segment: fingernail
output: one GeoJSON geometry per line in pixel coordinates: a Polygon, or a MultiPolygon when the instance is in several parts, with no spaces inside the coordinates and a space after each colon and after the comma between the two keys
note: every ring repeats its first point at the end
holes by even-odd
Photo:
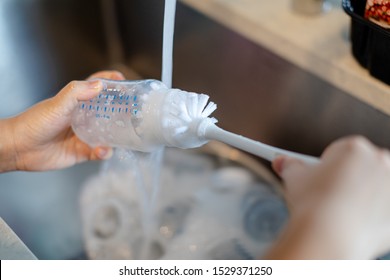
{"type": "Polygon", "coordinates": [[[98,80],[91,80],[88,85],[89,89],[95,90],[98,91],[102,90],[103,84],[102,86],[102,81],[98,80]]]}
{"type": "Polygon", "coordinates": [[[102,148],[98,148],[97,153],[98,157],[101,159],[107,159],[111,157],[112,153],[112,149],[110,148],[106,148],[100,147],[102,148]]]}
{"type": "Polygon", "coordinates": [[[275,172],[280,176],[282,172],[284,167],[285,159],[284,157],[278,157],[272,162],[272,166],[275,172]]]}
{"type": "Polygon", "coordinates": [[[121,80],[125,79],[124,75],[121,73],[116,71],[112,73],[111,77],[112,79],[121,80]]]}

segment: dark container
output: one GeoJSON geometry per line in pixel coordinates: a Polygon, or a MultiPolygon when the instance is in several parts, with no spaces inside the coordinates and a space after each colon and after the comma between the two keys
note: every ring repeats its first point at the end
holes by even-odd
{"type": "Polygon", "coordinates": [[[390,85],[390,30],[384,28],[364,18],[365,7],[366,5],[366,0],[343,0],[342,5],[344,10],[351,18],[351,32],[352,54],[363,67],[367,68],[371,75],[390,85]]]}

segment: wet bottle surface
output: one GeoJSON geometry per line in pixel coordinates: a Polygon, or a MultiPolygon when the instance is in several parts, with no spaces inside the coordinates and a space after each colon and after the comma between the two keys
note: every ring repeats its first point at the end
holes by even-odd
{"type": "Polygon", "coordinates": [[[143,151],[145,146],[142,142],[142,136],[139,127],[142,122],[145,113],[143,106],[145,102],[153,92],[163,92],[168,89],[163,83],[157,80],[116,81],[102,79],[103,85],[103,89],[95,98],[88,101],[80,102],[78,108],[74,111],[72,121],[72,127],[78,137],[91,146],[96,146],[131,147],[143,151]]]}

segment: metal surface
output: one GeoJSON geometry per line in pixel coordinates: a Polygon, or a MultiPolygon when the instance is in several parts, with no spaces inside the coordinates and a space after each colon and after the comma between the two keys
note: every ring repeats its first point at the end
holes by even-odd
{"type": "MultiPolygon", "coordinates": [[[[276,56],[272,52],[253,43],[178,2],[177,8],[176,33],[174,48],[174,86],[187,90],[206,93],[219,105],[215,115],[219,120],[219,125],[223,128],[275,146],[307,154],[319,155],[327,145],[337,138],[352,134],[362,134],[380,146],[390,148],[390,124],[387,116],[359,101],[312,75],[276,56]]],[[[18,113],[42,99],[52,96],[70,80],[84,78],[91,73],[111,66],[104,35],[99,0],[33,0],[1,0],[0,5],[0,94],[2,98],[0,105],[0,117],[8,117],[18,113]]],[[[78,204],[79,188],[87,177],[98,170],[96,163],[90,163],[57,172],[28,173],[20,172],[0,175],[0,214],[39,259],[53,259],[84,258],[78,204]]],[[[146,78],[160,78],[163,1],[149,0],[130,1],[117,0],[117,17],[124,46],[124,61],[119,65],[130,66],[146,78]]]]}
{"type": "MultiPolygon", "coordinates": [[[[362,134],[379,146],[390,147],[390,126],[389,117],[332,86],[315,76],[276,56],[270,51],[259,46],[178,2],[175,37],[173,86],[191,91],[207,93],[218,106],[215,115],[219,121],[219,126],[233,132],[279,147],[299,152],[319,156],[328,144],[341,137],[353,134],[362,134]]],[[[121,7],[118,18],[122,20],[123,37],[126,45],[128,63],[144,77],[159,78],[161,63],[161,35],[162,7],[149,0],[144,1],[119,1],[121,7]]]]}
{"type": "MultiPolygon", "coordinates": [[[[101,29],[101,18],[97,16],[100,12],[95,0],[78,1],[70,0],[48,0],[0,0],[0,96],[2,101],[0,105],[0,118],[9,117],[19,113],[41,100],[52,96],[68,82],[74,79],[82,79],[106,64],[104,41],[101,29]]],[[[19,172],[0,174],[0,215],[15,233],[22,240],[38,259],[70,259],[83,257],[83,252],[78,214],[78,189],[85,177],[96,171],[96,165],[91,164],[54,172],[33,173],[19,172]]],[[[9,249],[16,249],[14,253],[7,251],[7,255],[17,258],[24,258],[17,249],[18,243],[9,249]]]]}
{"type": "Polygon", "coordinates": [[[150,157],[156,159],[156,154],[133,153],[117,150],[112,160],[108,162],[103,171],[90,178],[83,186],[81,196],[81,210],[84,242],[89,259],[254,259],[262,256],[276,237],[288,218],[288,211],[283,196],[283,191],[279,180],[262,164],[242,152],[219,142],[211,142],[199,149],[185,150],[170,148],[165,149],[161,165],[156,169],[150,157]],[[159,173],[158,194],[155,198],[152,193],[148,193],[148,189],[156,188],[155,184],[148,183],[148,174],[159,173]]]}
{"type": "Polygon", "coordinates": [[[32,260],[37,259],[32,253],[26,246],[17,236],[5,222],[4,220],[0,218],[0,260],[32,260]]]}

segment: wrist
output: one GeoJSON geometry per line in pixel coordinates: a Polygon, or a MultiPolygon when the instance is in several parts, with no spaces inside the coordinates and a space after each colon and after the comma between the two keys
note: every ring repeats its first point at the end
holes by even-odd
{"type": "Polygon", "coordinates": [[[13,118],[5,119],[0,120],[0,173],[9,171],[13,171],[17,169],[17,150],[15,144],[15,138],[13,126],[13,118]]]}

